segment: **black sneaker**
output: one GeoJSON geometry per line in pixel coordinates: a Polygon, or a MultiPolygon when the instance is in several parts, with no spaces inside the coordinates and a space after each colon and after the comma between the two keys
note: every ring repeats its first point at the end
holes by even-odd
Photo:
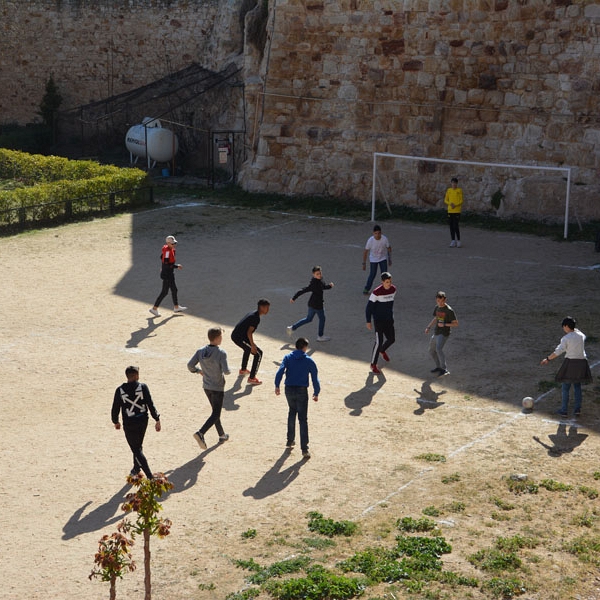
{"type": "Polygon", "coordinates": [[[134,477],[140,474],[141,468],[135,468],[135,467],[130,471],[130,475],[133,477],[134,477]]]}
{"type": "Polygon", "coordinates": [[[441,369],[441,367],[438,371],[438,377],[442,377],[443,376],[448,375],[451,373],[446,369],[441,369]]]}
{"type": "Polygon", "coordinates": [[[574,417],[579,417],[581,416],[581,412],[579,411],[575,411],[574,413],[574,417]]]}
{"type": "Polygon", "coordinates": [[[567,417],[568,415],[568,413],[566,412],[560,411],[562,410],[557,410],[555,414],[556,414],[563,417],[567,417]]]}
{"type": "Polygon", "coordinates": [[[203,449],[207,449],[207,445],[205,441],[204,435],[199,431],[195,433],[192,435],[202,450],[203,449]]]}
{"type": "Polygon", "coordinates": [[[437,367],[433,369],[432,368],[430,372],[433,373],[438,373],[443,370],[442,369],[438,367],[437,367]]]}
{"type": "Polygon", "coordinates": [[[290,441],[289,439],[286,443],[286,448],[290,449],[294,447],[295,445],[295,441],[290,441]]]}

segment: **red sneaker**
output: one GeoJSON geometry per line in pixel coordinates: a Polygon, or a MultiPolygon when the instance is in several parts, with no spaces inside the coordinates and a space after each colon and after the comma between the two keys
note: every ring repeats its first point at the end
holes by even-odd
{"type": "Polygon", "coordinates": [[[250,374],[250,371],[247,369],[240,369],[239,371],[239,375],[243,375],[250,374]]]}
{"type": "Polygon", "coordinates": [[[375,364],[371,364],[371,371],[376,374],[380,374],[381,372],[377,365],[375,364]]]}
{"type": "Polygon", "coordinates": [[[380,353],[384,361],[389,362],[390,360],[389,356],[387,355],[386,351],[381,351],[380,353]]]}
{"type": "Polygon", "coordinates": [[[263,382],[259,380],[259,379],[255,377],[256,378],[248,378],[247,383],[254,386],[261,385],[263,382]]]}

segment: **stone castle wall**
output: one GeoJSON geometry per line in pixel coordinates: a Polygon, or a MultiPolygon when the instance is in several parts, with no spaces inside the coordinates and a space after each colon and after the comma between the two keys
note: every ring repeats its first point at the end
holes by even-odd
{"type": "MultiPolygon", "coordinates": [[[[370,200],[374,151],[472,161],[573,167],[572,208],[580,216],[600,216],[598,173],[600,154],[600,4],[563,0],[340,0],[279,0],[269,22],[270,39],[264,63],[262,83],[246,94],[257,106],[257,133],[253,139],[254,158],[248,163],[241,179],[247,189],[300,194],[321,194],[370,200]]],[[[490,197],[498,189],[505,196],[499,212],[560,216],[565,206],[565,174],[416,163],[408,170],[407,161],[385,161],[381,164],[379,199],[421,206],[439,205],[451,176],[458,175],[468,199],[467,208],[480,211],[491,210],[490,197]]]]}
{"type": "Polygon", "coordinates": [[[53,75],[63,99],[61,110],[66,110],[140,87],[180,70],[195,62],[211,70],[220,70],[232,55],[242,53],[243,39],[239,18],[239,0],[26,0],[0,0],[0,118],[2,122],[29,123],[36,117],[49,75],[53,75]]]}
{"type": "MultiPolygon", "coordinates": [[[[26,3],[0,0],[0,120],[25,123],[35,118],[49,73],[53,73],[68,109],[142,86],[195,62],[217,71],[241,52],[245,60],[243,117],[249,156],[239,180],[247,190],[300,194],[317,194],[370,201],[374,151],[470,161],[572,167],[571,212],[581,218],[600,217],[598,174],[600,154],[600,3],[575,0],[269,0],[268,41],[262,56],[243,39],[239,14],[245,0],[30,0],[26,3]]],[[[564,210],[565,174],[388,160],[382,160],[377,180],[379,199],[427,207],[439,204],[451,176],[459,176],[470,210],[490,211],[490,196],[499,190],[504,197],[499,213],[559,217],[564,210]]]]}

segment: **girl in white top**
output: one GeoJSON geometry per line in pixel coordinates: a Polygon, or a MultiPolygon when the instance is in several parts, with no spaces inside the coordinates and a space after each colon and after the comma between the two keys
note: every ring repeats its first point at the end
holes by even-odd
{"type": "Polygon", "coordinates": [[[568,406],[571,383],[574,389],[574,417],[580,416],[582,400],[581,383],[591,383],[592,377],[584,347],[586,335],[577,328],[575,319],[571,317],[565,317],[562,322],[562,327],[565,334],[558,345],[552,353],[542,360],[540,364],[544,365],[565,352],[565,358],[555,377],[556,381],[562,384],[562,404],[558,413],[562,416],[568,416],[568,406]]]}

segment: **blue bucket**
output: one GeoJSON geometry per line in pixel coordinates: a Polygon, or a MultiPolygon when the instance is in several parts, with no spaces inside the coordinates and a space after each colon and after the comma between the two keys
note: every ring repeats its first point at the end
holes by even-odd
{"type": "Polygon", "coordinates": [[[168,168],[164,168],[163,170],[162,168],[162,176],[165,177],[169,177],[170,175],[170,170],[168,168]]]}

